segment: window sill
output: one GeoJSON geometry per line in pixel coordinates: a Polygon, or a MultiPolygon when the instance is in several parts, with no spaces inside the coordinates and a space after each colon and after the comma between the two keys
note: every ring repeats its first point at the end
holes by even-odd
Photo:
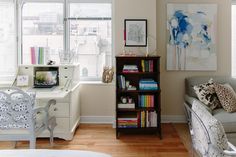
{"type": "Polygon", "coordinates": [[[80,85],[93,85],[106,86],[115,86],[115,82],[114,81],[110,83],[104,83],[101,81],[80,81],[80,85]]]}

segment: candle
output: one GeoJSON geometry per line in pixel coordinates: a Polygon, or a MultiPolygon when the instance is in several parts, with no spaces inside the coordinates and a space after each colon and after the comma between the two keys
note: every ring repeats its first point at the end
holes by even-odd
{"type": "Polygon", "coordinates": [[[149,43],[148,42],[148,38],[147,36],[147,41],[146,52],[146,56],[150,55],[149,54],[148,49],[149,49],[148,45],[149,43]]]}

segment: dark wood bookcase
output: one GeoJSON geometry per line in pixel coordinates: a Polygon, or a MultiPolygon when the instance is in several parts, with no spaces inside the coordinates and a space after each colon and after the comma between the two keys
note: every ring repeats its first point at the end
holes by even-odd
{"type": "MultiPolygon", "coordinates": [[[[152,56],[148,57],[142,56],[116,56],[116,137],[119,139],[120,133],[157,133],[162,139],[161,128],[161,100],[160,77],[160,56],[152,56]],[[145,89],[141,88],[141,81],[151,80],[155,82],[158,87],[154,89],[147,88],[145,89]],[[128,66],[128,70],[123,68],[128,66]],[[119,106],[122,105],[122,107],[119,106]]],[[[145,83],[148,88],[150,84],[145,83]]],[[[155,85],[150,85],[151,86],[155,85]]]]}

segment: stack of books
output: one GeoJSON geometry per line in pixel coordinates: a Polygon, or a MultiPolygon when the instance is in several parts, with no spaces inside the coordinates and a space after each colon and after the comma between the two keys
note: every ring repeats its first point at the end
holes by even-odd
{"type": "Polygon", "coordinates": [[[142,68],[142,72],[153,72],[153,60],[142,60],[141,63],[142,68]]]}
{"type": "Polygon", "coordinates": [[[135,72],[139,72],[138,69],[137,65],[124,65],[123,68],[123,72],[126,73],[135,72]]]}
{"type": "Polygon", "coordinates": [[[30,47],[31,60],[31,64],[46,64],[44,63],[50,59],[48,59],[49,53],[49,48],[47,47],[30,47]]]}
{"type": "Polygon", "coordinates": [[[137,118],[118,118],[118,128],[137,128],[138,126],[138,122],[137,118]]]}
{"type": "Polygon", "coordinates": [[[139,95],[138,99],[139,103],[139,107],[144,107],[142,108],[147,107],[154,107],[154,103],[155,105],[154,100],[154,95],[139,95]]]}
{"type": "Polygon", "coordinates": [[[139,89],[142,90],[158,90],[158,86],[157,82],[156,82],[152,79],[141,79],[139,82],[139,89]]]}
{"type": "Polygon", "coordinates": [[[156,111],[141,111],[138,115],[138,127],[142,127],[140,128],[147,127],[157,127],[157,115],[156,111]]]}

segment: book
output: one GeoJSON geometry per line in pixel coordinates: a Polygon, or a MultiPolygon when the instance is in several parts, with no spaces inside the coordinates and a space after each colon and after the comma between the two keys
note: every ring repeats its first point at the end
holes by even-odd
{"type": "Polygon", "coordinates": [[[129,108],[134,109],[135,107],[135,103],[129,103],[123,104],[125,103],[119,103],[118,106],[118,108],[122,109],[129,108]]]}
{"type": "Polygon", "coordinates": [[[34,47],[30,47],[31,55],[31,64],[36,64],[36,59],[35,48],[34,47]]]}

